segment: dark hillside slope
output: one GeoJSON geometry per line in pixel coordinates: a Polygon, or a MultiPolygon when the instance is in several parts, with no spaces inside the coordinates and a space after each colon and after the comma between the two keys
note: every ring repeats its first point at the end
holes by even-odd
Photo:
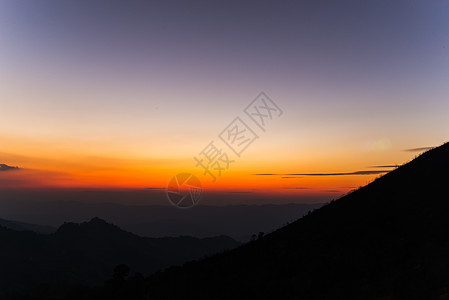
{"type": "Polygon", "coordinates": [[[153,299],[448,299],[449,283],[449,198],[447,189],[449,185],[449,143],[423,154],[411,162],[391,172],[362,188],[313,212],[305,217],[258,240],[236,249],[201,261],[187,264],[183,267],[175,267],[149,277],[149,290],[153,299]]]}

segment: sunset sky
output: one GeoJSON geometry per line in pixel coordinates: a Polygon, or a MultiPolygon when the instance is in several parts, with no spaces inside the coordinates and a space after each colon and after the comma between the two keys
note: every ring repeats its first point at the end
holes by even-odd
{"type": "Polygon", "coordinates": [[[367,183],[394,166],[408,161],[424,150],[414,149],[436,146],[448,141],[449,113],[449,0],[308,1],[63,1],[44,1],[0,0],[0,165],[0,188],[165,188],[171,177],[181,172],[190,172],[196,175],[207,190],[296,195],[298,199],[313,195],[335,197],[367,183]],[[218,136],[238,116],[259,136],[238,158],[218,136]],[[214,183],[193,160],[212,141],[234,160],[214,183]],[[283,112],[281,116],[274,115],[263,132],[243,111],[263,91],[283,112]]]}

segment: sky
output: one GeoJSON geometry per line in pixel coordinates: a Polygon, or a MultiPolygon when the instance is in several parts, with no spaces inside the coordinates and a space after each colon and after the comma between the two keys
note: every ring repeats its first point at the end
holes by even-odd
{"type": "Polygon", "coordinates": [[[136,1],[0,0],[0,189],[49,188],[164,189],[175,174],[188,172],[198,177],[205,190],[294,196],[298,199],[319,195],[332,198],[368,183],[383,173],[412,159],[426,148],[446,143],[449,124],[449,1],[440,0],[316,1],[136,1]],[[211,142],[232,162],[218,174],[213,178],[195,161],[211,142]],[[225,142],[237,118],[257,137],[237,156],[225,142]],[[263,129],[245,111],[246,107],[262,109],[260,92],[265,102],[279,110],[270,110],[263,129]]]}

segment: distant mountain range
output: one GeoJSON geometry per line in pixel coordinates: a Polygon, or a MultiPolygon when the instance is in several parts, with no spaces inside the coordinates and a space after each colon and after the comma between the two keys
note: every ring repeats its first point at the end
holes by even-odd
{"type": "MultiPolygon", "coordinates": [[[[112,203],[87,203],[71,200],[66,202],[63,193],[57,201],[52,193],[42,194],[37,193],[39,197],[48,196],[52,202],[35,201],[35,195],[31,193],[15,194],[9,199],[6,193],[0,194],[0,216],[5,219],[12,220],[18,220],[29,223],[51,225],[43,228],[33,227],[23,224],[19,226],[3,225],[13,229],[23,228],[37,232],[46,233],[54,226],[54,230],[65,222],[81,222],[96,216],[113,223],[126,230],[142,236],[153,237],[160,237],[186,235],[198,237],[207,237],[221,235],[226,235],[242,242],[247,242],[253,234],[257,234],[262,231],[268,233],[296,220],[312,210],[321,207],[322,203],[314,204],[250,205],[212,206],[200,205],[188,210],[180,210],[172,206],[150,205],[127,205],[112,203]]],[[[98,192],[98,197],[103,200],[106,192],[98,192]]],[[[78,193],[76,197],[82,197],[84,193],[78,193]]],[[[78,199],[72,194],[73,198],[78,199]]]]}
{"type": "Polygon", "coordinates": [[[0,219],[0,226],[11,229],[21,231],[27,231],[25,230],[36,232],[36,233],[49,234],[56,232],[57,228],[50,226],[46,226],[33,224],[24,222],[16,221],[4,220],[6,219],[0,219]]]}
{"type": "Polygon", "coordinates": [[[180,264],[228,249],[234,248],[240,244],[230,237],[222,236],[201,239],[187,236],[160,238],[151,238],[141,237],[123,230],[98,218],[94,218],[88,222],[80,223],[66,223],[61,226],[53,234],[40,234],[28,230],[44,231],[52,229],[19,222],[1,221],[4,226],[0,226],[0,300],[3,293],[10,291],[26,293],[45,283],[54,286],[63,286],[69,284],[98,284],[110,277],[115,266],[125,263],[135,271],[148,274],[172,265],[180,264]]]}
{"type": "MultiPolygon", "coordinates": [[[[178,267],[173,267],[149,277],[145,283],[148,290],[146,297],[153,299],[377,299],[449,299],[449,198],[447,188],[449,184],[449,143],[424,153],[414,160],[385,175],[364,187],[311,213],[297,221],[257,240],[231,251],[178,267]]],[[[105,293],[113,289],[105,286],[105,293]]]]}

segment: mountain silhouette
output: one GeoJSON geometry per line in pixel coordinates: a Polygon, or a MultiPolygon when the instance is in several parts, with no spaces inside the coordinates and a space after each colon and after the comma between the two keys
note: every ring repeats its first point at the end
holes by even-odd
{"type": "Polygon", "coordinates": [[[221,236],[201,239],[187,236],[160,238],[153,238],[141,237],[122,230],[118,227],[98,218],[94,218],[88,222],[80,223],[66,223],[59,227],[55,233],[46,235],[30,231],[19,231],[0,226],[0,300],[3,296],[1,291],[27,293],[43,283],[55,286],[63,286],[77,284],[96,284],[103,283],[113,272],[114,267],[121,264],[126,264],[135,271],[146,273],[151,273],[171,265],[181,264],[187,261],[236,247],[239,243],[229,237],[221,236]]]}
{"type": "Polygon", "coordinates": [[[410,162],[379,178],[368,185],[322,207],[289,225],[236,249],[179,267],[173,267],[150,276],[146,282],[150,299],[385,299],[449,299],[449,198],[447,189],[449,185],[449,142],[439,147],[424,153],[410,162]]]}
{"type": "Polygon", "coordinates": [[[0,226],[2,226],[11,229],[21,231],[27,231],[25,230],[33,231],[38,233],[47,234],[54,233],[56,230],[56,228],[49,226],[33,224],[24,222],[7,220],[3,219],[0,218],[0,226]]]}
{"type": "MultiPolygon", "coordinates": [[[[54,231],[65,221],[81,222],[89,219],[93,216],[97,216],[114,224],[125,230],[141,236],[154,237],[177,236],[181,235],[185,236],[206,237],[222,235],[226,235],[242,242],[248,242],[252,235],[260,231],[270,232],[304,215],[309,211],[320,207],[324,199],[306,199],[319,202],[314,204],[283,204],[287,199],[271,197],[277,204],[236,205],[234,196],[222,201],[227,201],[229,205],[219,206],[202,204],[189,211],[175,209],[170,205],[156,205],[150,204],[140,205],[122,204],[138,196],[147,199],[153,195],[133,191],[129,192],[121,191],[82,191],[60,190],[50,192],[45,190],[33,191],[22,190],[12,192],[4,191],[0,196],[0,217],[36,224],[43,224],[55,227],[54,231]],[[116,203],[108,202],[112,198],[116,203]]],[[[162,198],[167,202],[165,193],[162,198]]],[[[254,199],[255,203],[260,200],[254,199]]]]}

